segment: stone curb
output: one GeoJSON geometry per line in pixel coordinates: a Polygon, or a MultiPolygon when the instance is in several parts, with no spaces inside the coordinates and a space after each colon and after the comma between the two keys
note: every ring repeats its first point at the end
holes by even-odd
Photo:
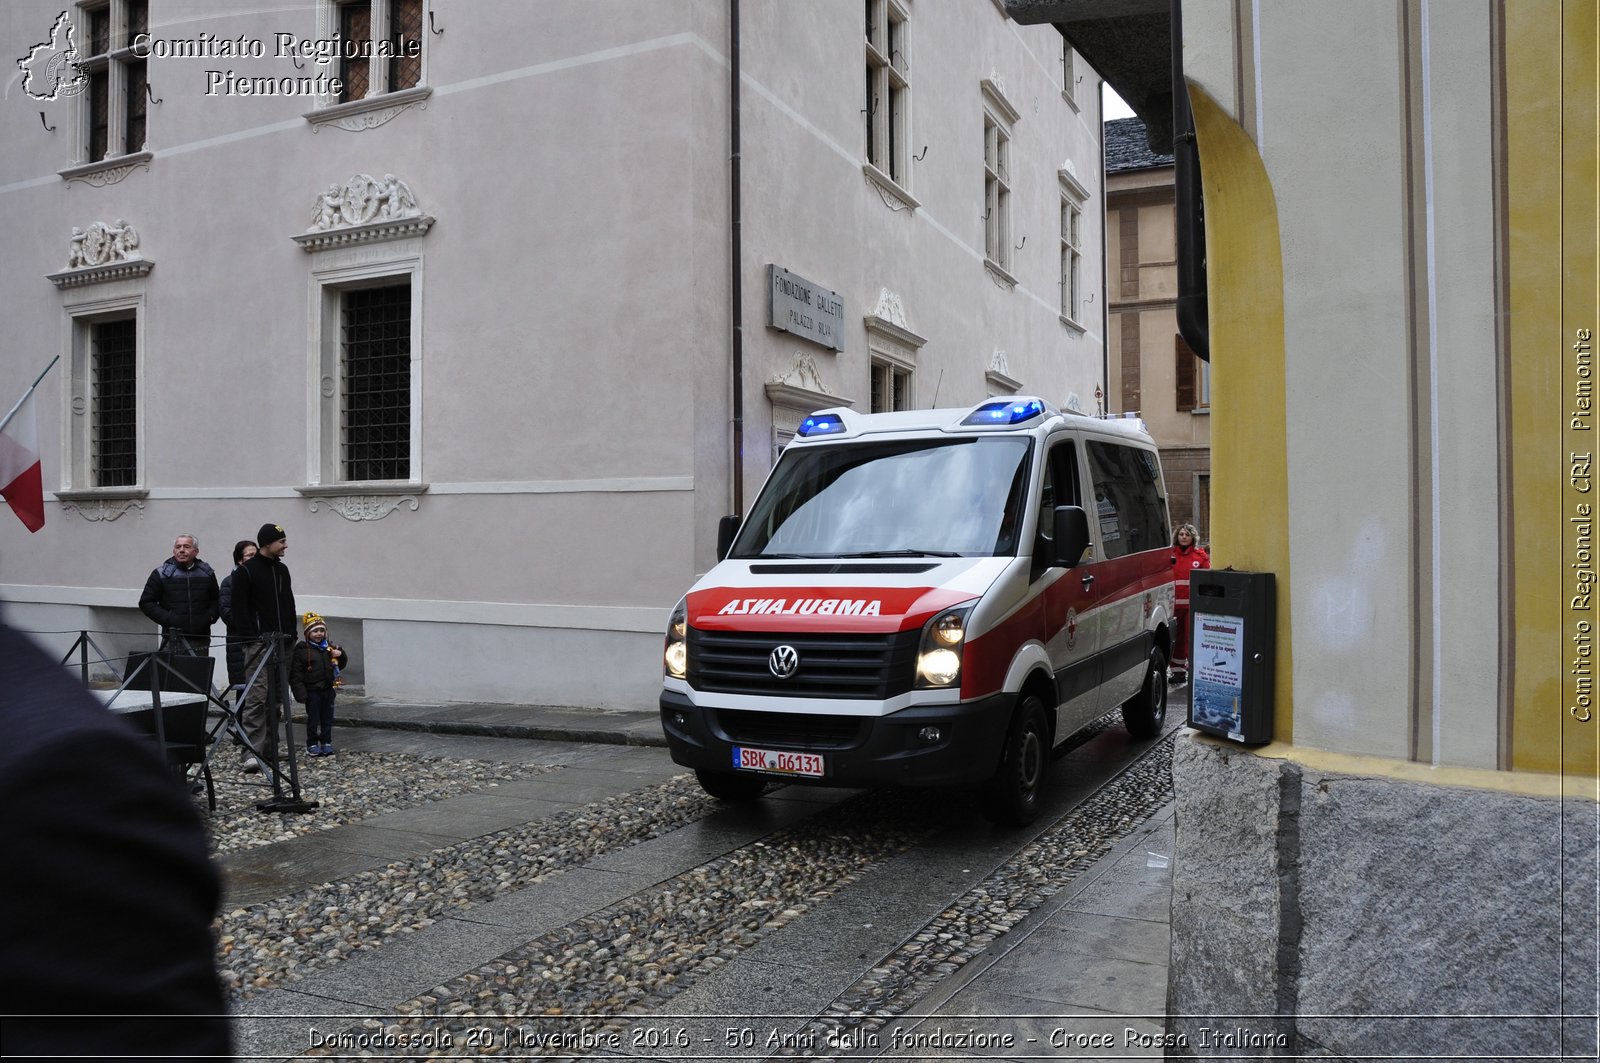
{"type": "Polygon", "coordinates": [[[368,728],[463,736],[566,741],[634,746],[667,747],[664,735],[643,735],[608,729],[599,729],[574,726],[527,724],[497,724],[432,720],[410,721],[364,717],[348,716],[336,720],[339,726],[368,728]]]}

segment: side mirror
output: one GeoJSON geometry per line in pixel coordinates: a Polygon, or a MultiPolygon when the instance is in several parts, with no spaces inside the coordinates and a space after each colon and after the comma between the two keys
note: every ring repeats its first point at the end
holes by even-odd
{"type": "Polygon", "coordinates": [[[718,526],[717,557],[719,561],[725,559],[730,551],[741,525],[741,517],[735,513],[721,517],[718,526]]]}
{"type": "Polygon", "coordinates": [[[1080,506],[1059,506],[1054,509],[1054,531],[1053,540],[1056,550],[1055,564],[1070,568],[1077,565],[1090,545],[1089,525],[1086,511],[1080,506]]]}

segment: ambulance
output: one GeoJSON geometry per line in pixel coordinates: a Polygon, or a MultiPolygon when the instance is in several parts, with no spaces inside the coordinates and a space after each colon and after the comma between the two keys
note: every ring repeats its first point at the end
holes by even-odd
{"type": "Polygon", "coordinates": [[[1052,747],[1114,709],[1134,739],[1152,739],[1164,726],[1174,605],[1174,565],[1167,502],[1156,445],[1134,418],[1101,419],[1058,410],[1038,397],[1008,397],[965,408],[862,414],[845,408],[820,411],[803,420],[744,519],[723,517],[716,564],[671,612],[665,639],[661,719],[674,762],[692,768],[705,791],[728,802],[754,800],[773,782],[835,786],[982,787],[984,809],[995,821],[1022,825],[1038,815],[1052,747]]]}

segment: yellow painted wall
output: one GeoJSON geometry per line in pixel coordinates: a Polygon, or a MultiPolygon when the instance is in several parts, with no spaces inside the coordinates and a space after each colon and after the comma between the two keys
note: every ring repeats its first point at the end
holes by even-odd
{"type": "Polygon", "coordinates": [[[1277,741],[1293,741],[1293,721],[1287,449],[1285,415],[1284,281],[1275,196],[1266,169],[1250,137],[1205,91],[1191,84],[1190,95],[1201,161],[1205,215],[1211,350],[1226,353],[1212,362],[1212,567],[1275,573],[1277,595],[1274,732],[1277,741]]]}
{"type": "Polygon", "coordinates": [[[1582,520],[1587,513],[1600,518],[1600,475],[1587,483],[1582,475],[1582,455],[1600,455],[1600,416],[1584,416],[1578,397],[1579,376],[1594,371],[1577,348],[1597,329],[1597,234],[1596,33],[1600,7],[1592,0],[1518,2],[1505,4],[1510,361],[1515,588],[1515,663],[1511,763],[1514,769],[1594,776],[1600,766],[1600,694],[1583,701],[1578,683],[1600,669],[1600,593],[1584,601],[1582,577],[1600,570],[1584,551],[1582,520]]]}

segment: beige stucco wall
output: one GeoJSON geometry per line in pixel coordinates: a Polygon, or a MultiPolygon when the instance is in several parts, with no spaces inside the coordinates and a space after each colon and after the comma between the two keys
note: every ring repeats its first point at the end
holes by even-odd
{"type": "Polygon", "coordinates": [[[1283,255],[1290,536],[1293,577],[1295,743],[1400,758],[1417,751],[1422,759],[1481,767],[1495,766],[1498,620],[1485,582],[1469,577],[1497,557],[1496,432],[1492,207],[1487,8],[1471,4],[1433,10],[1424,45],[1417,26],[1409,46],[1418,107],[1408,113],[1403,92],[1407,51],[1394,3],[1372,0],[1332,11],[1249,7],[1243,40],[1260,37],[1260,54],[1233,55],[1232,5],[1218,1],[1185,6],[1186,75],[1226,107],[1238,102],[1241,81],[1250,97],[1244,120],[1273,182],[1283,255]]]}

